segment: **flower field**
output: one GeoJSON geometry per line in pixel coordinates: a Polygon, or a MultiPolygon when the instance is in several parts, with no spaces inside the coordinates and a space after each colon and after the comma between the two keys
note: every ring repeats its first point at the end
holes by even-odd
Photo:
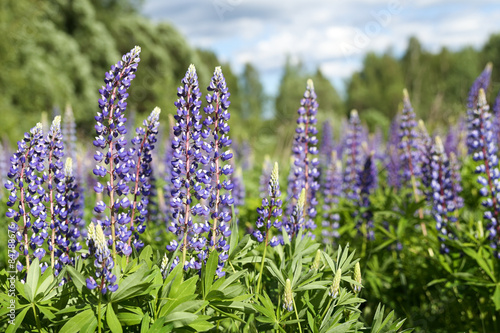
{"type": "Polygon", "coordinates": [[[195,63],[178,80],[177,101],[154,108],[136,129],[126,99],[134,93],[134,79],[141,66],[141,47],[135,46],[105,73],[95,110],[93,143],[76,139],[74,116],[70,107],[49,124],[32,124],[13,151],[1,151],[0,176],[4,185],[1,196],[2,231],[0,241],[7,245],[0,258],[1,309],[0,326],[4,332],[451,332],[500,332],[497,316],[500,309],[500,221],[500,173],[498,163],[498,144],[500,140],[500,96],[488,102],[492,67],[489,63],[471,86],[462,116],[446,132],[430,133],[411,103],[411,91],[402,90],[400,107],[388,133],[370,133],[361,114],[353,110],[339,133],[333,134],[330,122],[318,123],[318,100],[313,80],[305,81],[303,98],[296,101],[296,127],[293,142],[285,159],[264,158],[263,167],[250,164],[251,143],[232,140],[231,91],[220,66],[215,68],[208,87],[200,87],[195,63]],[[176,113],[165,121],[161,113],[176,113]]]}

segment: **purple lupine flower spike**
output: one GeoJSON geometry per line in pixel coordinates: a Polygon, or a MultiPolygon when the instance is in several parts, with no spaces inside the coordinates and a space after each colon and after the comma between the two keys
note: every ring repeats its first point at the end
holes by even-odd
{"type": "Polygon", "coordinates": [[[174,151],[172,147],[172,143],[174,139],[174,135],[173,128],[174,120],[172,116],[173,115],[169,115],[169,123],[172,125],[169,125],[169,133],[168,140],[166,140],[166,148],[164,154],[164,172],[165,184],[163,188],[163,198],[164,202],[163,213],[166,225],[168,226],[171,222],[173,218],[173,209],[171,205],[171,202],[173,186],[171,180],[173,167],[172,162],[174,151]]]}
{"type": "Polygon", "coordinates": [[[51,267],[54,268],[55,264],[55,249],[56,251],[55,241],[56,233],[59,234],[58,230],[60,226],[56,216],[60,214],[60,207],[65,199],[62,195],[55,196],[56,188],[64,179],[63,164],[62,158],[64,157],[64,148],[62,140],[61,123],[61,117],[57,115],[54,119],[47,137],[45,143],[48,161],[48,173],[47,177],[48,191],[45,201],[49,203],[50,209],[50,222],[51,236],[48,241],[48,248],[50,252],[51,262],[51,267]]]}
{"type": "Polygon", "coordinates": [[[332,151],[330,159],[330,163],[325,173],[325,181],[323,193],[324,200],[323,207],[322,235],[323,243],[333,245],[335,239],[340,237],[338,231],[340,219],[340,216],[337,212],[333,213],[332,210],[336,209],[342,192],[342,163],[337,157],[337,151],[332,151]]]}
{"type": "Polygon", "coordinates": [[[203,109],[207,115],[204,121],[205,129],[202,133],[203,138],[208,139],[206,151],[211,154],[209,173],[212,180],[212,186],[209,199],[209,205],[212,221],[211,230],[209,234],[209,243],[212,250],[216,248],[219,253],[219,265],[216,273],[220,277],[226,273],[222,271],[228,256],[229,244],[226,239],[231,233],[229,225],[231,218],[230,208],[234,201],[231,194],[234,185],[231,181],[231,175],[233,172],[233,168],[229,161],[233,156],[229,149],[231,146],[231,140],[228,135],[230,129],[228,122],[230,115],[228,108],[230,104],[229,98],[230,94],[220,67],[216,67],[208,91],[213,93],[206,96],[208,106],[203,109]]]}
{"type": "Polygon", "coordinates": [[[114,265],[114,261],[112,257],[101,224],[94,225],[92,221],[88,229],[88,237],[89,251],[91,255],[94,255],[95,259],[94,264],[96,268],[95,279],[92,276],[86,279],[87,288],[91,290],[98,288],[102,294],[106,294],[108,290],[111,292],[115,292],[118,288],[118,284],[116,284],[116,277],[112,272],[114,265]]]}
{"type": "MultiPolygon", "coordinates": [[[[168,230],[178,236],[178,240],[174,240],[166,247],[168,251],[174,252],[179,246],[183,254],[182,263],[185,269],[193,268],[199,270],[208,256],[206,248],[207,241],[205,234],[211,229],[206,217],[209,212],[207,207],[200,203],[195,203],[195,199],[200,200],[208,200],[209,193],[208,188],[212,180],[200,164],[208,164],[208,159],[203,152],[207,154],[210,150],[210,146],[203,146],[202,137],[202,129],[200,109],[201,103],[200,99],[201,95],[198,85],[198,79],[194,65],[190,65],[182,81],[182,85],[177,90],[178,99],[175,103],[177,110],[175,117],[174,136],[172,141],[173,155],[172,160],[171,181],[173,185],[170,203],[173,211],[171,223],[168,230]],[[198,216],[205,221],[198,223],[192,222],[194,216],[198,216]],[[187,259],[188,249],[191,259],[187,259]]],[[[178,264],[179,259],[173,261],[178,264]]]]}
{"type": "Polygon", "coordinates": [[[300,102],[301,106],[298,110],[298,115],[296,132],[292,149],[293,157],[293,174],[289,181],[288,189],[290,202],[287,208],[287,213],[284,220],[290,239],[294,237],[297,233],[296,226],[309,230],[307,235],[314,239],[314,235],[310,232],[316,228],[314,221],[317,213],[316,206],[318,203],[316,195],[320,188],[319,181],[319,159],[314,156],[318,154],[317,145],[318,141],[316,136],[318,132],[316,128],[318,104],[316,101],[316,94],[314,88],[313,81],[309,79],[303,97],[300,102]],[[292,216],[296,210],[299,196],[304,189],[307,197],[304,203],[304,214],[295,218],[292,216]]]}
{"type": "Polygon", "coordinates": [[[432,202],[432,191],[430,191],[430,187],[432,179],[432,172],[431,163],[432,155],[431,157],[432,140],[428,133],[427,129],[423,121],[419,119],[418,126],[419,138],[417,147],[419,152],[418,156],[419,158],[419,167],[421,174],[421,182],[423,187],[423,191],[426,198],[428,202],[432,202]]]}
{"type": "Polygon", "coordinates": [[[476,79],[473,83],[469,91],[467,102],[467,118],[469,129],[467,137],[468,154],[470,155],[474,153],[473,142],[476,139],[470,128],[471,125],[476,116],[474,113],[477,109],[479,97],[479,92],[482,88],[485,94],[490,84],[492,68],[492,63],[488,63],[483,71],[476,79]]]}
{"type": "Polygon", "coordinates": [[[419,138],[417,130],[417,121],[415,120],[416,116],[413,110],[407,90],[404,88],[403,95],[403,107],[400,119],[399,144],[401,164],[402,180],[406,186],[412,186],[415,191],[418,187],[417,180],[421,173],[419,166],[419,157],[418,142],[419,138]]]}
{"type": "Polygon", "coordinates": [[[448,159],[444,150],[443,144],[440,137],[436,137],[435,142],[431,150],[431,159],[430,163],[432,171],[432,180],[430,184],[430,188],[432,192],[433,214],[436,221],[436,228],[439,234],[438,238],[441,242],[440,249],[440,253],[449,253],[449,248],[444,244],[444,240],[450,238],[455,238],[450,228],[450,224],[456,222],[456,218],[452,215],[456,208],[454,202],[453,193],[453,184],[451,178],[450,168],[448,159]]]}
{"type": "Polygon", "coordinates": [[[328,121],[323,122],[321,143],[319,148],[319,152],[320,158],[322,165],[325,169],[330,164],[331,160],[332,152],[334,149],[334,143],[333,130],[330,121],[326,120],[328,121]]]}
{"type": "Polygon", "coordinates": [[[484,91],[481,87],[478,94],[477,105],[470,113],[468,128],[469,129],[468,142],[469,151],[472,155],[474,161],[478,163],[475,170],[476,174],[479,174],[477,181],[482,187],[479,192],[484,198],[481,204],[487,209],[482,216],[489,221],[487,227],[489,231],[489,237],[491,241],[491,246],[496,249],[497,257],[500,257],[500,253],[498,249],[499,243],[500,225],[498,221],[500,214],[498,198],[500,191],[500,181],[499,183],[500,173],[498,167],[498,159],[497,155],[498,147],[495,139],[493,135],[491,116],[484,91]]]}
{"type": "Polygon", "coordinates": [[[134,237],[128,237],[128,246],[130,246],[133,238],[133,244],[137,251],[143,248],[144,244],[138,237],[146,230],[146,219],[148,215],[148,207],[151,194],[152,184],[152,152],[157,141],[156,137],[158,133],[160,108],[155,107],[148,118],[143,123],[143,127],[136,128],[136,136],[131,141],[134,146],[138,146],[134,151],[138,161],[132,159],[130,164],[132,171],[131,181],[135,184],[131,193],[133,196],[133,201],[130,206],[128,198],[124,198],[121,203],[123,208],[127,209],[131,208],[125,221],[129,221],[129,230],[126,225],[121,225],[119,232],[121,234],[131,231],[134,237]]]}
{"type": "Polygon", "coordinates": [[[401,187],[400,166],[399,144],[399,116],[397,115],[391,123],[387,145],[386,152],[387,150],[387,160],[386,164],[387,168],[387,179],[388,185],[398,190],[401,187]]]}
{"type": "Polygon", "coordinates": [[[79,244],[81,219],[79,201],[79,190],[74,176],[72,158],[67,158],[65,163],[63,172],[64,178],[59,180],[57,187],[57,192],[56,199],[58,216],[55,243],[55,274],[58,275],[64,265],[74,265],[74,258],[71,254],[81,250],[82,246],[79,244]]]}
{"type": "MultiPolygon", "coordinates": [[[[48,235],[46,228],[46,209],[43,200],[45,193],[43,186],[44,178],[40,177],[40,173],[44,171],[45,147],[42,128],[42,124],[38,123],[29,133],[25,133],[23,140],[18,142],[18,151],[10,158],[11,166],[7,175],[10,180],[5,183],[5,187],[10,193],[7,203],[8,209],[6,215],[9,219],[15,220],[9,225],[9,230],[16,235],[16,246],[19,245],[19,253],[14,253],[10,258],[14,260],[18,259],[20,255],[25,256],[25,264],[28,270],[30,266],[30,247],[33,251],[33,255],[41,260],[45,253],[45,249],[42,247],[48,235]],[[21,218],[23,222],[23,228],[21,233],[17,224],[21,218]],[[27,234],[32,231],[31,237],[27,234]],[[17,207],[15,207],[17,201],[17,207]]],[[[24,267],[22,263],[18,260],[17,267],[20,272],[24,267]]]]}
{"type": "Polygon", "coordinates": [[[374,152],[372,151],[366,159],[362,170],[358,175],[357,182],[357,186],[359,189],[359,198],[358,205],[361,209],[361,213],[358,218],[356,226],[359,232],[369,240],[374,240],[375,238],[374,230],[373,213],[370,208],[371,203],[370,200],[370,194],[376,186],[376,178],[377,172],[376,165],[374,162],[374,152]]]}
{"type": "Polygon", "coordinates": [[[461,209],[464,205],[464,201],[460,194],[462,192],[461,177],[461,166],[454,152],[450,152],[449,156],[450,170],[450,175],[453,186],[453,195],[454,203],[456,210],[461,209]]]}
{"type": "Polygon", "coordinates": [[[109,181],[104,186],[99,180],[93,189],[98,193],[105,193],[110,197],[108,206],[101,201],[96,203],[94,210],[99,214],[109,209],[110,214],[105,216],[99,223],[105,228],[105,233],[111,233],[111,242],[113,259],[116,259],[116,253],[128,255],[133,251],[127,243],[131,235],[130,231],[124,232],[122,227],[127,224],[127,213],[121,211],[120,206],[127,210],[126,198],[119,199],[129,193],[128,183],[130,179],[130,165],[129,160],[131,156],[126,148],[127,142],[124,136],[127,131],[125,124],[127,120],[125,116],[128,95],[127,91],[131,84],[138,66],[141,49],[137,46],[123,56],[121,61],[111,67],[110,71],[105,74],[105,84],[99,91],[101,95],[99,102],[100,111],[95,118],[97,122],[95,128],[97,136],[93,143],[99,149],[94,156],[97,165],[92,172],[99,178],[103,178],[109,175],[109,181]],[[115,226],[118,221],[119,227],[115,226]]]}
{"type": "Polygon", "coordinates": [[[280,198],[281,194],[279,183],[279,174],[278,163],[276,162],[272,171],[268,185],[268,189],[267,194],[269,198],[266,197],[262,199],[262,205],[257,210],[259,217],[256,222],[256,229],[252,232],[257,241],[261,242],[265,241],[265,246],[270,245],[274,247],[280,244],[279,238],[275,236],[270,239],[270,231],[272,227],[279,229],[281,228],[281,222],[279,218],[282,214],[282,202],[280,198]]]}
{"type": "Polygon", "coordinates": [[[363,165],[362,166],[363,161],[361,145],[362,139],[362,129],[357,111],[352,109],[350,116],[349,123],[344,141],[344,146],[343,153],[345,156],[346,160],[344,172],[343,186],[343,190],[347,198],[353,200],[358,200],[359,196],[359,189],[357,179],[357,175],[361,172],[363,165]]]}

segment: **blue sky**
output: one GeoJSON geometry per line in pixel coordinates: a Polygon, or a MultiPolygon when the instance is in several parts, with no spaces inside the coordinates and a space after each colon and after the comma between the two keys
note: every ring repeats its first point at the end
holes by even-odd
{"type": "Polygon", "coordinates": [[[383,52],[391,47],[395,55],[401,55],[406,47],[409,36],[416,36],[427,50],[438,51],[443,45],[455,50],[467,45],[480,47],[491,33],[500,33],[500,0],[456,1],[432,0],[308,0],[273,1],[269,0],[185,0],[177,1],[145,0],[142,12],[154,20],[171,22],[187,39],[192,46],[213,50],[223,61],[229,61],[233,69],[239,73],[246,62],[250,62],[259,70],[266,91],[271,95],[277,91],[283,65],[287,56],[293,61],[301,61],[311,69],[319,67],[341,92],[344,80],[361,67],[363,56],[368,51],[383,52]]]}

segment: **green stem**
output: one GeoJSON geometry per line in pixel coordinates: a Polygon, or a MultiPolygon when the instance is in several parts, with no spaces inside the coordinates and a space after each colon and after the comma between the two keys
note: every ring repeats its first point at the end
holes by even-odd
{"type": "Polygon", "coordinates": [[[32,303],[32,307],[34,314],[34,315],[36,322],[38,332],[42,333],[41,332],[41,326],[38,314],[37,315],[36,307],[34,303],[32,303]]]}
{"type": "Polygon", "coordinates": [[[329,302],[322,315],[320,321],[320,325],[323,320],[325,316],[333,301],[333,297],[331,297],[329,302]]]}
{"type": "Polygon", "coordinates": [[[101,304],[102,296],[102,292],[99,291],[99,295],[98,308],[98,333],[101,333],[101,304]]]}
{"type": "Polygon", "coordinates": [[[299,328],[299,332],[302,333],[301,327],[298,314],[296,304],[294,298],[292,298],[293,302],[294,309],[298,323],[297,323],[299,328]]]}
{"type": "Polygon", "coordinates": [[[261,264],[258,281],[256,290],[256,294],[259,294],[260,290],[261,283],[263,271],[265,263],[265,261],[267,250],[267,240],[268,232],[266,235],[266,239],[263,256],[262,259],[261,264]]]}

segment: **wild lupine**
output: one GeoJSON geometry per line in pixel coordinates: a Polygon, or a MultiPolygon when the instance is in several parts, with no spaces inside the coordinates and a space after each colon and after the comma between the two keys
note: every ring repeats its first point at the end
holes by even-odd
{"type": "Polygon", "coordinates": [[[127,195],[130,190],[127,183],[130,179],[129,151],[125,149],[127,142],[124,136],[127,131],[125,125],[126,121],[125,114],[128,95],[127,91],[134,77],[140,60],[139,56],[141,51],[140,47],[136,46],[129,53],[125,54],[117,64],[112,66],[110,71],[106,73],[105,84],[99,91],[101,95],[99,102],[100,111],[95,118],[97,122],[95,128],[97,136],[93,143],[99,149],[94,156],[97,165],[93,171],[98,178],[110,177],[105,186],[99,181],[93,189],[98,193],[106,192],[109,196],[109,204],[107,205],[102,201],[98,201],[94,209],[99,214],[109,208],[109,215],[105,216],[99,224],[106,228],[110,228],[113,260],[117,253],[128,255],[133,251],[127,243],[131,234],[131,230],[125,230],[130,221],[130,217],[125,212],[119,212],[120,208],[127,209],[131,205],[126,197],[119,199],[127,195]]]}
{"type": "MultiPolygon", "coordinates": [[[[362,280],[361,272],[360,267],[359,260],[355,265],[353,275],[353,280],[359,284],[361,284],[362,280]]],[[[353,284],[352,286],[354,293],[358,293],[360,292],[362,287],[357,285],[355,285],[353,284]]]]}
{"type": "MultiPolygon", "coordinates": [[[[139,251],[144,246],[143,242],[139,239],[139,235],[145,231],[146,227],[146,220],[148,213],[149,197],[151,196],[152,182],[152,170],[151,165],[152,161],[152,157],[151,153],[155,147],[157,141],[156,136],[158,132],[160,108],[155,107],[148,118],[143,123],[143,127],[136,128],[136,136],[130,141],[136,148],[132,151],[135,153],[137,160],[130,159],[129,167],[132,170],[130,180],[135,185],[131,193],[133,196],[133,201],[131,204],[126,196],[121,202],[121,206],[127,210],[130,206],[129,217],[130,224],[128,231],[126,225],[121,225],[118,231],[120,235],[129,233],[133,233],[133,245],[139,251]]],[[[128,237],[128,247],[132,242],[132,237],[128,237]]],[[[125,237],[123,237],[122,241],[125,241],[125,237]]]]}
{"type": "Polygon", "coordinates": [[[229,244],[225,239],[231,235],[229,224],[231,220],[230,206],[235,203],[230,193],[234,186],[230,177],[233,172],[233,168],[229,162],[233,155],[229,149],[231,146],[231,141],[228,136],[230,128],[228,122],[230,115],[228,108],[230,104],[229,98],[230,94],[227,89],[225,80],[220,67],[216,67],[210,84],[207,90],[213,94],[207,94],[206,98],[208,106],[203,109],[207,115],[203,123],[206,127],[202,133],[202,138],[209,140],[209,143],[205,143],[204,148],[210,155],[210,160],[209,175],[212,179],[212,185],[209,197],[209,206],[212,223],[211,230],[209,234],[209,243],[212,250],[216,248],[219,253],[219,263],[217,271],[217,275],[220,277],[226,273],[222,271],[228,256],[229,244]],[[225,176],[224,180],[221,179],[225,176]]]}
{"type": "Polygon", "coordinates": [[[45,149],[47,154],[48,166],[48,175],[44,176],[48,185],[48,191],[45,201],[49,203],[50,209],[50,221],[51,237],[48,242],[48,248],[50,252],[51,262],[51,267],[54,268],[55,262],[55,238],[59,224],[56,216],[60,214],[60,206],[62,206],[65,199],[62,195],[55,196],[55,187],[64,181],[64,177],[63,166],[64,148],[62,140],[61,123],[61,117],[57,115],[54,119],[49,132],[45,140],[45,149]]]}
{"type": "Polygon", "coordinates": [[[111,272],[114,266],[114,262],[112,257],[102,228],[100,224],[95,225],[91,222],[88,231],[88,241],[90,254],[95,256],[94,264],[96,271],[95,275],[96,279],[92,276],[86,279],[87,288],[91,290],[98,288],[102,294],[106,294],[107,291],[114,292],[118,289],[118,285],[116,283],[116,276],[111,272]]]}
{"type": "Polygon", "coordinates": [[[423,186],[423,191],[425,195],[428,202],[432,202],[432,192],[430,189],[432,178],[432,171],[431,164],[432,154],[431,156],[432,141],[431,137],[430,137],[423,121],[419,119],[418,126],[418,143],[417,145],[419,153],[418,152],[419,162],[419,168],[421,172],[421,182],[423,186]]]}
{"type": "Polygon", "coordinates": [[[464,206],[464,201],[460,194],[462,192],[461,177],[461,167],[455,153],[451,152],[449,156],[450,168],[450,172],[451,180],[453,185],[452,188],[455,208],[458,210],[464,206]]]}
{"type": "Polygon", "coordinates": [[[298,234],[300,229],[305,229],[304,224],[305,224],[304,211],[305,204],[306,200],[306,191],[304,187],[299,196],[297,203],[294,207],[293,211],[288,222],[289,223],[284,224],[284,228],[288,235],[290,240],[291,240],[298,234]]]}
{"type": "Polygon", "coordinates": [[[363,170],[359,173],[357,181],[357,188],[359,188],[359,198],[358,205],[361,209],[361,213],[358,219],[356,226],[359,232],[369,240],[374,240],[375,236],[374,231],[373,213],[370,208],[371,203],[370,200],[370,194],[376,185],[376,176],[377,172],[373,157],[375,152],[371,152],[364,164],[363,170]]]}
{"type": "MultiPolygon", "coordinates": [[[[316,146],[318,142],[316,136],[317,132],[316,125],[317,121],[316,117],[318,105],[312,80],[308,79],[307,86],[303,98],[300,102],[301,106],[297,111],[299,115],[297,122],[296,132],[292,149],[293,157],[293,176],[289,179],[288,190],[288,194],[290,202],[287,208],[287,214],[284,222],[288,225],[286,229],[291,230],[290,236],[295,235],[297,230],[294,229],[297,225],[308,230],[312,230],[316,228],[314,221],[317,213],[316,208],[317,203],[316,194],[319,189],[319,159],[313,156],[318,154],[316,146]],[[307,197],[307,205],[301,208],[305,210],[303,223],[297,223],[298,221],[290,221],[289,216],[296,210],[297,202],[299,195],[304,189],[307,197]]],[[[313,238],[315,237],[309,232],[309,236],[313,238]]]]}
{"type": "Polygon", "coordinates": [[[81,217],[79,202],[79,190],[74,176],[72,159],[67,157],[64,167],[64,178],[60,179],[56,187],[57,191],[56,197],[58,217],[56,221],[55,256],[55,264],[54,264],[56,276],[65,264],[74,264],[74,258],[71,257],[71,252],[75,253],[83,247],[79,244],[81,217]]]}
{"type": "Polygon", "coordinates": [[[350,116],[346,135],[344,141],[344,146],[343,153],[346,159],[344,171],[343,190],[347,198],[354,200],[358,200],[359,196],[359,187],[357,187],[357,175],[362,171],[362,151],[361,147],[362,139],[362,128],[358,114],[356,110],[352,110],[350,116]]]}
{"type": "Polygon", "coordinates": [[[330,165],[332,153],[334,149],[334,143],[333,130],[329,120],[323,122],[321,144],[320,142],[319,152],[321,163],[322,169],[326,169],[328,165],[330,165]]]}
{"type": "MultiPolygon", "coordinates": [[[[482,203],[486,210],[482,216],[489,221],[487,227],[489,231],[489,236],[492,241],[492,247],[498,250],[498,236],[500,229],[500,224],[498,223],[499,213],[499,204],[498,200],[500,191],[500,184],[499,180],[500,174],[498,167],[498,160],[497,153],[498,149],[496,141],[494,137],[491,117],[484,90],[480,88],[477,99],[477,106],[472,110],[470,110],[468,127],[469,131],[468,140],[468,147],[473,156],[473,160],[478,163],[475,170],[476,174],[479,174],[477,181],[482,187],[479,192],[484,198],[482,203]]],[[[496,254],[500,259],[500,253],[496,254]]]]}
{"type": "Polygon", "coordinates": [[[209,195],[208,187],[211,183],[211,179],[205,170],[201,168],[200,164],[208,164],[208,159],[204,154],[208,154],[210,147],[203,146],[201,133],[202,127],[200,109],[201,103],[200,99],[201,95],[198,85],[198,79],[194,65],[190,65],[182,81],[182,85],[177,89],[178,100],[174,103],[178,110],[175,116],[174,135],[171,146],[174,150],[172,161],[171,180],[173,186],[170,203],[173,211],[172,221],[167,229],[179,237],[180,245],[176,239],[165,248],[171,252],[176,250],[179,246],[183,254],[182,259],[182,264],[185,270],[189,268],[199,269],[208,256],[206,247],[207,240],[204,234],[210,231],[210,225],[205,219],[209,212],[208,208],[200,203],[195,204],[195,200],[208,199],[209,195]],[[199,223],[193,223],[193,216],[199,216],[206,221],[199,223]],[[191,256],[191,260],[187,259],[188,249],[191,256]]]}
{"type": "MultiPolygon", "coordinates": [[[[492,63],[488,63],[483,71],[476,79],[473,83],[469,91],[467,103],[467,111],[468,133],[467,138],[468,154],[470,155],[474,153],[473,143],[476,139],[476,138],[471,127],[471,125],[476,116],[474,112],[477,108],[479,101],[479,92],[482,88],[485,94],[490,84],[492,68],[492,63]]],[[[494,119],[491,123],[494,134],[495,132],[494,127],[494,119]]]]}
{"type": "Polygon", "coordinates": [[[324,201],[323,202],[323,208],[322,235],[323,243],[328,244],[333,244],[335,238],[340,236],[337,230],[339,228],[340,216],[338,213],[333,213],[331,210],[336,209],[342,192],[342,166],[341,162],[337,157],[336,151],[333,151],[330,158],[330,163],[325,173],[325,178],[323,194],[324,201]]]}
{"type": "Polygon", "coordinates": [[[293,293],[290,279],[287,279],[285,283],[284,293],[283,298],[283,308],[290,312],[294,310],[293,304],[294,302],[293,297],[293,293]]]}
{"type": "Polygon", "coordinates": [[[399,120],[399,116],[396,116],[391,123],[389,134],[389,138],[387,144],[386,153],[387,151],[387,160],[386,164],[387,172],[387,179],[388,185],[398,190],[401,186],[400,165],[401,164],[399,152],[399,126],[400,128],[399,120]]]}
{"type": "MultiPolygon", "coordinates": [[[[38,123],[29,133],[25,133],[23,140],[18,142],[18,150],[10,159],[11,165],[8,175],[9,181],[6,182],[5,187],[10,193],[7,203],[8,209],[6,216],[14,220],[9,226],[9,232],[16,234],[16,241],[19,246],[19,250],[20,254],[26,257],[25,263],[28,270],[30,266],[30,256],[29,249],[34,250],[33,255],[41,260],[45,254],[45,249],[42,247],[48,235],[46,229],[47,225],[45,221],[46,217],[46,209],[42,199],[45,194],[43,187],[43,178],[38,175],[45,170],[44,161],[46,156],[42,128],[42,124],[38,123]],[[21,232],[17,223],[21,218],[23,222],[23,228],[21,232]],[[31,230],[32,232],[31,237],[27,234],[31,230]],[[14,206],[18,202],[17,207],[14,206]]],[[[24,266],[19,260],[17,263],[17,268],[20,272],[24,266]]],[[[19,253],[16,252],[11,259],[18,259],[19,253]]]]}
{"type": "Polygon", "coordinates": [[[449,250],[443,242],[446,238],[454,237],[450,229],[450,224],[456,221],[456,218],[452,215],[456,207],[455,207],[453,195],[453,184],[451,178],[451,174],[448,159],[444,150],[443,144],[439,136],[436,139],[431,151],[431,159],[430,163],[432,179],[430,185],[430,189],[432,192],[433,214],[436,221],[436,228],[439,234],[438,238],[441,242],[440,249],[441,253],[448,253],[449,250]]]}
{"type": "Polygon", "coordinates": [[[338,297],[340,289],[341,276],[342,274],[341,268],[338,268],[334,276],[334,278],[331,286],[329,292],[328,290],[328,295],[332,297],[334,299],[338,297]]]}
{"type": "Polygon", "coordinates": [[[494,119],[493,122],[495,134],[497,142],[500,142],[500,90],[496,97],[492,109],[494,119]]]}
{"type": "Polygon", "coordinates": [[[403,107],[400,119],[399,142],[402,181],[407,185],[413,186],[414,194],[418,195],[417,188],[418,190],[418,178],[422,174],[419,165],[419,138],[417,130],[417,123],[415,119],[415,114],[412,107],[407,90],[404,88],[403,95],[403,107]]]}
{"type": "Polygon", "coordinates": [[[268,192],[269,200],[267,197],[262,199],[262,205],[257,210],[259,217],[256,222],[256,228],[253,233],[253,236],[260,242],[264,242],[266,246],[270,245],[273,247],[277,246],[280,242],[276,236],[269,240],[270,231],[273,226],[277,229],[280,229],[282,224],[279,219],[282,214],[282,200],[280,199],[281,193],[279,183],[279,176],[278,163],[275,163],[268,186],[268,192]]]}

